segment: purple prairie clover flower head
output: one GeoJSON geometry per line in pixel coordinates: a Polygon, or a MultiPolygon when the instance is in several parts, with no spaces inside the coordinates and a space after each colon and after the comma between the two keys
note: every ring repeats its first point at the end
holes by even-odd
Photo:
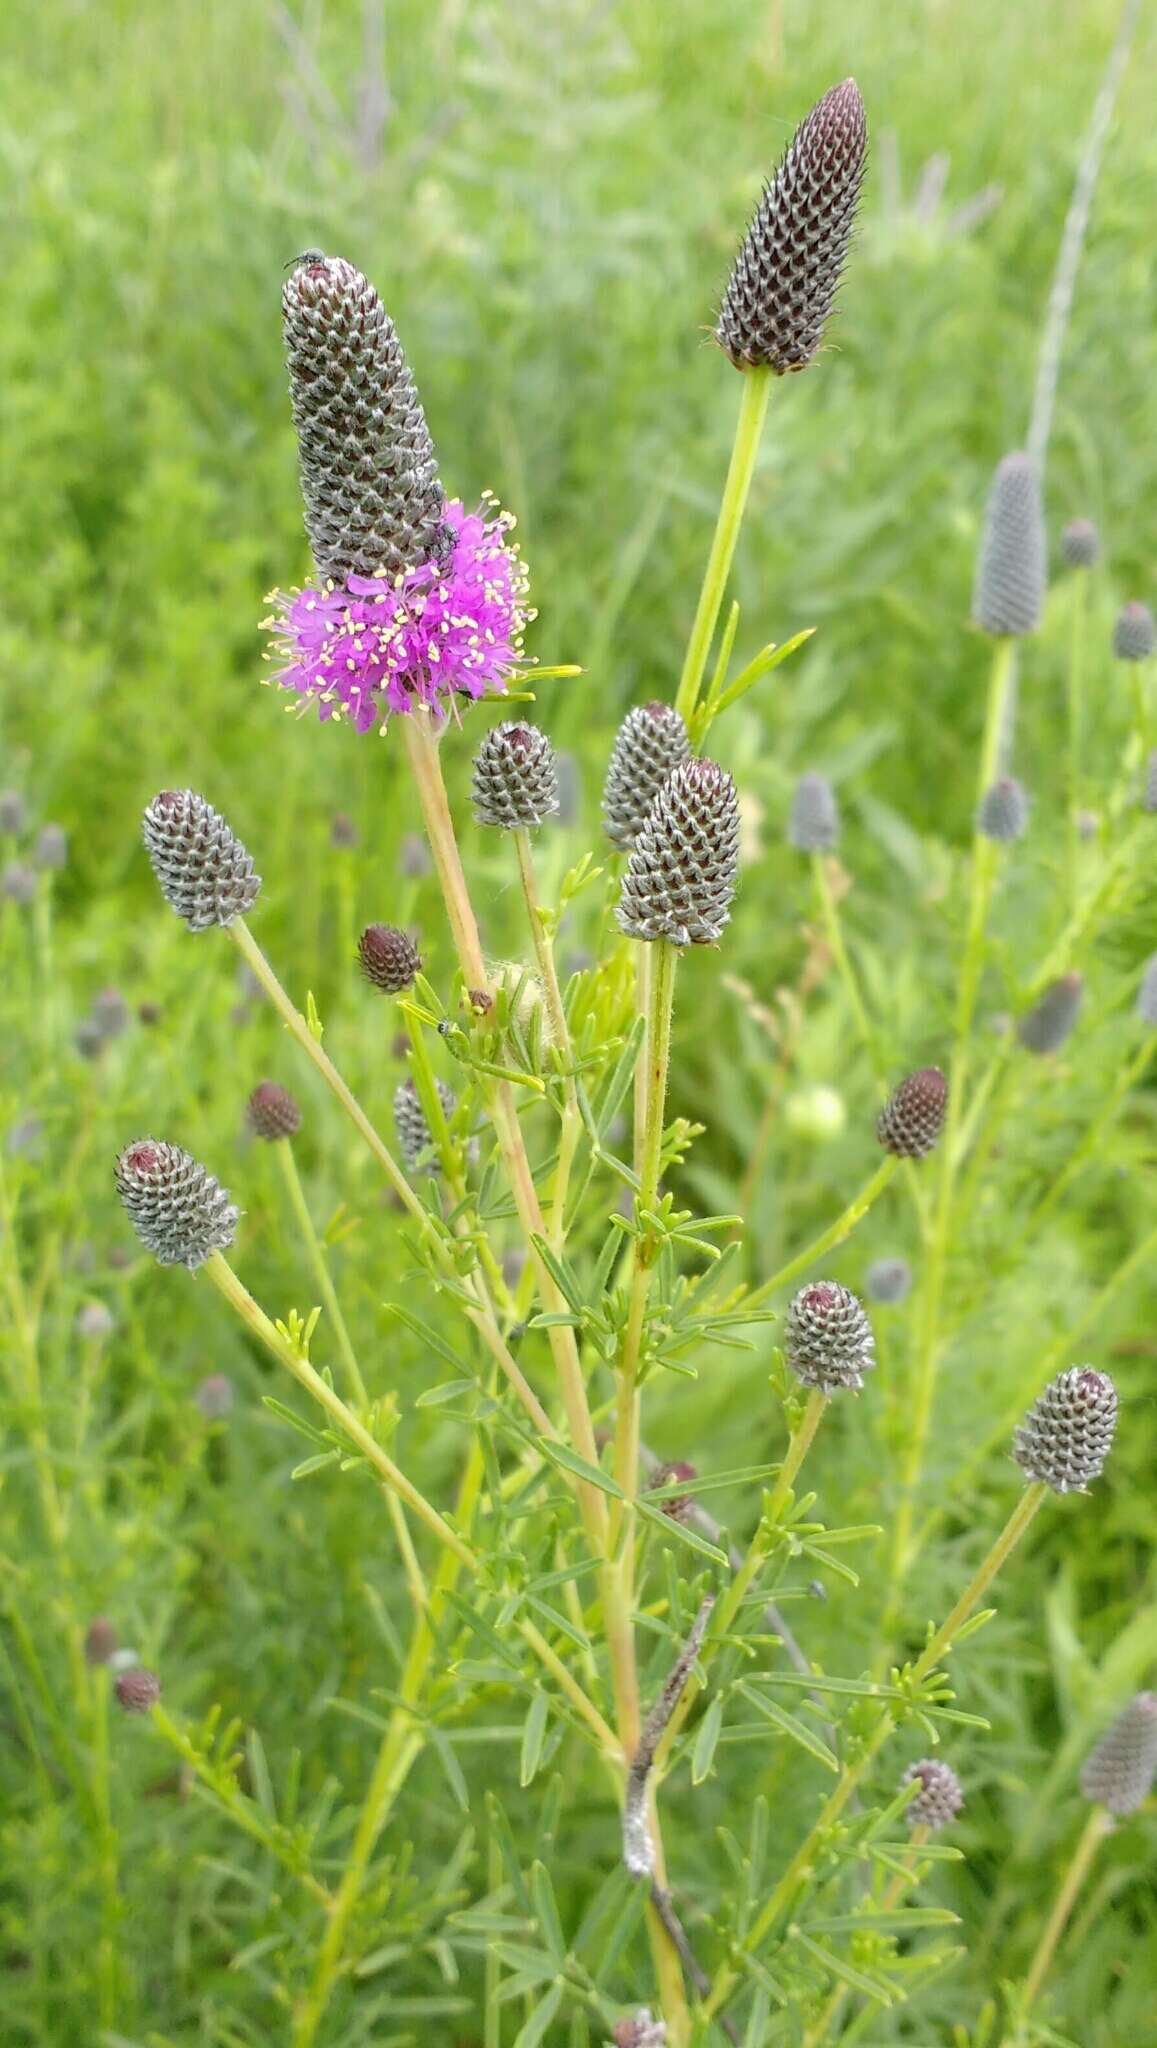
{"type": "Polygon", "coordinates": [[[283,1085],[267,1079],[258,1084],[249,1096],[246,1107],[246,1122],[253,1135],[269,1143],[292,1138],[301,1126],[301,1110],[296,1100],[283,1085]]]}
{"type": "MultiPolygon", "coordinates": [[[[657,1465],[650,1474],[648,1482],[648,1491],[666,1488],[678,1483],[691,1483],[697,1476],[697,1468],[690,1462],[683,1460],[674,1460],[657,1465]]],[[[682,1523],[690,1519],[694,1508],[693,1498],[685,1494],[674,1494],[656,1503],[661,1512],[677,1522],[682,1523]]]]}
{"type": "Polygon", "coordinates": [[[115,1171],[116,1190],[140,1241],[162,1265],[181,1264],[196,1270],[213,1252],[226,1249],[232,1243],[240,1213],[218,1181],[184,1149],[165,1142],[146,1138],[129,1145],[118,1158],[115,1171]]]}
{"type": "Polygon", "coordinates": [[[1028,824],[1028,800],[1022,785],[1014,777],[1001,777],[991,784],[984,794],[978,807],[976,825],[980,835],[998,843],[1013,843],[1023,836],[1028,824]]]}
{"type": "Polygon", "coordinates": [[[321,720],[346,718],[360,734],[385,729],[389,716],[425,707],[444,715],[455,713],[461,700],[504,693],[511,672],[522,660],[522,633],[533,614],[527,606],[527,575],[516,546],[509,537],[514,521],[487,497],[479,509],[468,513],[460,500],[448,501],[443,512],[453,542],[446,560],[421,562],[396,576],[350,574],[342,585],[331,582],[273,596],[274,612],[266,623],[275,639],[276,684],[316,704],[321,720]]]}
{"type": "Polygon", "coordinates": [[[149,1713],[159,1702],[161,1695],[161,1683],[156,1674],[138,1664],[120,1673],[115,1682],[114,1689],[116,1700],[125,1713],[143,1715],[149,1713]]]}
{"type": "Polygon", "coordinates": [[[1057,1493],[1083,1490],[1100,1475],[1114,1439],[1118,1408],[1116,1389],[1109,1375],[1085,1364],[1064,1370],[1045,1388],[1014,1433],[1012,1455],[1031,1481],[1044,1483],[1057,1493]]]}
{"type": "Polygon", "coordinates": [[[26,805],[21,793],[11,789],[0,791],[0,835],[9,836],[17,836],[23,831],[26,821],[26,805]]]}
{"type": "Polygon", "coordinates": [[[1141,809],[1148,813],[1157,813],[1157,750],[1152,750],[1147,757],[1144,780],[1141,797],[1141,809]]]}
{"type": "Polygon", "coordinates": [[[42,826],[36,838],[34,853],[36,865],[43,870],[61,870],[68,864],[68,835],[64,827],[54,822],[50,822],[42,826]]]}
{"type": "Polygon", "coordinates": [[[857,1392],[862,1388],[864,1375],[875,1367],[875,1341],[869,1321],[857,1297],[836,1281],[821,1281],[808,1284],[794,1296],[784,1322],[784,1353],[786,1361],[804,1386],[827,1394],[843,1389],[857,1392]]]}
{"type": "Polygon", "coordinates": [[[1085,1798],[1121,1818],[1135,1812],[1149,1796],[1157,1773],[1157,1692],[1147,1691],[1138,1693],[1115,1720],[1087,1759],[1081,1774],[1081,1789],[1085,1798]]]}
{"type": "Polygon", "coordinates": [[[788,842],[799,851],[810,854],[831,850],[837,845],[840,832],[839,810],[834,790],[828,778],[818,771],[808,771],[799,777],[792,796],[788,827],[788,842]]]}
{"type": "Polygon", "coordinates": [[[366,979],[381,992],[390,995],[399,994],[411,985],[422,966],[421,954],[413,941],[402,929],[383,923],[373,923],[365,928],[359,938],[357,950],[359,964],[366,979]]]}
{"type": "Polygon", "coordinates": [[[902,1787],[917,1782],[921,1788],[911,1800],[906,1810],[906,1819],[911,1827],[922,1826],[935,1833],[954,1819],[964,1805],[964,1794],[957,1775],[950,1766],[936,1759],[924,1759],[915,1762],[906,1769],[901,1779],[902,1787]]]}
{"type": "Polygon", "coordinates": [[[656,700],[631,709],[619,729],[611,753],[603,794],[603,821],[606,834],[621,851],[629,851],[641,831],[653,801],[671,773],[691,757],[690,738],[683,718],[672,706],[656,700]]]}
{"type": "Polygon", "coordinates": [[[1139,1019],[1151,1029],[1157,1029],[1157,953],[1151,955],[1143,970],[1136,1001],[1136,1009],[1139,1019]]]}
{"type": "Polygon", "coordinates": [[[627,935],[649,942],[664,940],[678,947],[716,943],[729,921],[738,875],[740,820],[738,798],[732,777],[714,762],[694,757],[676,768],[663,785],[631,850],[616,911],[619,926],[627,935]]]}
{"type": "Polygon", "coordinates": [[[1114,624],[1112,645],[1114,655],[1122,661],[1137,662],[1148,660],[1157,648],[1157,622],[1148,606],[1140,601],[1131,601],[1123,606],[1114,624]]]}
{"type": "Polygon", "coordinates": [[[1100,555],[1100,539],[1098,531],[1093,522],[1086,518],[1076,518],[1066,524],[1062,531],[1060,543],[1061,560],[1066,567],[1078,569],[1088,569],[1095,565],[1100,555]]]}
{"type": "MultiPolygon", "coordinates": [[[[434,1139],[415,1082],[408,1076],[396,1088],[393,1104],[394,1119],[399,1145],[407,1167],[411,1171],[434,1174],[441,1170],[434,1152],[434,1139]]],[[[453,1116],[457,1106],[455,1094],[445,1083],[437,1078],[435,1085],[442,1110],[447,1123],[453,1116]]]]}
{"type": "Polygon", "coordinates": [[[524,721],[505,721],[486,734],[475,755],[472,778],[472,801],[478,823],[507,830],[519,830],[539,825],[559,810],[558,780],[554,752],[546,733],[524,721]]]}
{"type": "Polygon", "coordinates": [[[91,1666],[107,1664],[119,1648],[119,1635],[113,1623],[105,1615],[97,1615],[89,1624],[84,1640],[84,1653],[86,1662],[91,1666]]]}
{"type": "Polygon", "coordinates": [[[142,835],[148,856],[165,901],[193,932],[229,924],[252,908],[262,884],[248,852],[224,819],[198,792],[189,789],[160,791],[147,808],[142,819],[142,835]]]}
{"type": "Polygon", "coordinates": [[[218,1372],[205,1377],[198,1385],[193,1396],[196,1407],[207,1422],[223,1421],[232,1412],[234,1397],[232,1382],[226,1374],[218,1372]]]}
{"type": "Polygon", "coordinates": [[[12,861],[4,866],[0,881],[0,892],[6,899],[25,906],[32,902],[36,894],[37,878],[35,870],[24,862],[12,861]]]}
{"type": "Polygon", "coordinates": [[[666,2048],[668,2038],[666,2025],[664,2021],[653,2016],[649,2008],[640,2008],[634,2015],[625,2017],[616,2022],[613,2029],[612,2038],[616,2048],[666,2048]]]}
{"type": "Polygon", "coordinates": [[[849,78],[827,92],[802,121],[755,211],[727,284],[716,327],[717,340],[737,370],[766,366],[779,375],[804,369],[819,349],[845,263],[866,163],[867,129],[864,105],[855,81],[849,78]]]}
{"type": "Polygon", "coordinates": [[[999,637],[1031,635],[1039,625],[1044,603],[1046,575],[1046,544],[1038,477],[1032,458],[1020,450],[1004,456],[995,473],[988,500],[975,575],[972,612],[974,622],[991,635],[999,637]]]}
{"type": "Polygon", "coordinates": [[[1019,1040],[1026,1050],[1042,1056],[1054,1054],[1063,1048],[1076,1025],[1082,1004],[1084,984],[1082,975],[1074,971],[1058,979],[1045,990],[1036,1003],[1020,1020],[1017,1029],[1019,1040]]]}
{"type": "Polygon", "coordinates": [[[878,1141],[884,1150],[898,1157],[915,1159],[925,1156],[934,1149],[942,1133],[947,1113],[948,1091],[946,1077],[938,1067],[928,1067],[911,1073],[900,1082],[879,1114],[876,1127],[878,1141]]]}

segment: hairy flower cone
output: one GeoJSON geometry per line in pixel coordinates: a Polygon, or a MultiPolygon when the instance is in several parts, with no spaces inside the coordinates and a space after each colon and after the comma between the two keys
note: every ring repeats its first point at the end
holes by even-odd
{"type": "Polygon", "coordinates": [[[396,927],[376,922],[366,927],[358,940],[358,960],[366,979],[381,992],[392,995],[400,993],[411,985],[422,966],[421,954],[408,935],[396,927]]]}
{"type": "Polygon", "coordinates": [[[118,1703],[125,1712],[135,1714],[146,1714],[158,1703],[161,1696],[161,1684],[157,1675],[141,1666],[134,1666],[118,1675],[113,1689],[118,1703]]]}
{"type": "Polygon", "coordinates": [[[990,492],[976,572],[972,612],[975,623],[994,636],[1018,636],[1031,633],[1038,627],[1043,607],[1046,573],[1046,541],[1037,475],[1031,457],[1020,451],[1007,455],[998,466],[990,492]]]}
{"type": "Polygon", "coordinates": [[[1115,621],[1113,633],[1113,653],[1119,659],[1132,662],[1147,661],[1157,648],[1157,622],[1148,606],[1139,601],[1131,601],[1124,606],[1115,621]]]}
{"type": "Polygon", "coordinates": [[[283,324],[308,536],[320,576],[342,582],[349,576],[397,575],[422,562],[444,559],[451,546],[444,519],[444,499],[432,442],[417,392],[393,324],[371,283],[348,261],[311,252],[298,261],[282,289],[283,324]]]}
{"type": "Polygon", "coordinates": [[[1023,836],[1028,824],[1028,801],[1021,783],[1012,777],[1002,777],[992,784],[982,798],[977,815],[977,830],[982,836],[999,843],[1013,843],[1023,836]]]}
{"type": "Polygon", "coordinates": [[[269,1142],[292,1138],[300,1128],[301,1112],[298,1104],[288,1090],[276,1082],[264,1080],[255,1088],[248,1099],[246,1116],[249,1127],[255,1136],[269,1142]]]}
{"type": "Polygon", "coordinates": [[[227,925],[250,910],[262,886],[250,855],[219,813],[200,794],[189,789],[161,791],[144,812],[142,831],[148,856],[165,900],[194,932],[216,925],[227,925]]]}
{"type": "Polygon", "coordinates": [[[482,824],[512,830],[536,826],[559,811],[558,781],[553,749],[547,736],[538,728],[527,723],[510,721],[493,728],[483,739],[473,762],[472,796],[476,818],[482,824]]]}
{"type": "Polygon", "coordinates": [[[838,842],[840,829],[838,805],[833,788],[827,777],[816,771],[809,771],[798,779],[793,793],[788,826],[788,842],[798,850],[808,854],[833,849],[838,842]]]}
{"type": "Polygon", "coordinates": [[[865,1278],[866,1292],[873,1302],[883,1305],[895,1305],[904,1301],[910,1292],[912,1283],[912,1271],[909,1262],[899,1255],[876,1260],[869,1266],[865,1278]]]}
{"type": "Polygon", "coordinates": [[[1121,1818],[1136,1811],[1148,1798],[1157,1775],[1157,1693],[1150,1691],[1138,1693],[1106,1732],[1085,1763],[1080,1780],[1083,1796],[1121,1818]]]}
{"type": "Polygon", "coordinates": [[[1117,1394],[1111,1377],[1089,1366],[1067,1368],[1047,1386],[1014,1433],[1013,1457],[1031,1480],[1043,1482],[1059,1494],[1082,1489],[1099,1476],[1114,1439],[1117,1416],[1117,1394]]]}
{"type": "Polygon", "coordinates": [[[117,1191],[140,1241],[162,1265],[183,1264],[194,1270],[215,1251],[226,1249],[233,1241],[239,1212],[217,1180],[184,1149],[161,1141],[142,1139],[124,1149],[116,1163],[115,1176],[117,1191]]]}
{"type": "Polygon", "coordinates": [[[925,1156],[934,1149],[942,1133],[946,1117],[948,1092],[945,1076],[939,1068],[929,1067],[914,1072],[901,1081],[878,1116],[876,1128],[878,1141],[885,1150],[899,1157],[918,1158],[925,1156]]]}
{"type": "Polygon", "coordinates": [[[804,369],[818,350],[844,267],[866,163],[867,129],[864,105],[855,81],[849,78],[825,94],[800,125],[771,181],[767,184],[738,255],[725,292],[716,329],[716,337],[736,369],[765,366],[779,374],[804,369]]]}
{"type": "Polygon", "coordinates": [[[964,1805],[964,1795],[957,1774],[946,1764],[933,1758],[916,1761],[906,1769],[901,1779],[902,1787],[918,1781],[921,1787],[906,1809],[906,1819],[911,1827],[922,1826],[934,1833],[954,1819],[964,1805]]]}
{"type": "Polygon", "coordinates": [[[1157,1029],[1157,953],[1151,955],[1144,968],[1138,991],[1136,1006],[1137,1015],[1142,1022],[1151,1028],[1157,1029]]]}
{"type": "MultiPolygon", "coordinates": [[[[413,1078],[407,1077],[399,1085],[395,1093],[393,1105],[395,1125],[401,1150],[406,1163],[411,1170],[418,1168],[431,1173],[438,1172],[437,1161],[429,1157],[434,1142],[413,1078]]],[[[454,1115],[456,1099],[452,1091],[440,1079],[435,1085],[447,1121],[454,1115]]]]}
{"type": "Polygon", "coordinates": [[[661,788],[631,851],[616,912],[620,926],[628,935],[650,941],[665,939],[679,947],[717,942],[729,919],[738,870],[740,820],[737,793],[731,776],[710,760],[691,759],[676,769],[661,788]]]}
{"type": "Polygon", "coordinates": [[[1028,1050],[1040,1056],[1055,1053],[1063,1047],[1077,1023],[1083,998],[1083,978],[1079,973],[1071,972],[1051,985],[1019,1022],[1017,1029],[1021,1044],[1028,1050]]]}
{"type": "Polygon", "coordinates": [[[1100,540],[1096,526],[1089,519],[1079,518],[1068,523],[1062,531],[1060,547],[1061,557],[1065,566],[1073,568],[1092,568],[1100,557],[1100,540]]]}
{"type": "Polygon", "coordinates": [[[865,1374],[876,1366],[874,1338],[868,1318],[856,1296],[837,1282],[812,1282],[797,1293],[790,1305],[784,1322],[784,1351],[787,1363],[804,1385],[828,1394],[841,1388],[859,1392],[865,1374]]]}
{"type": "Polygon", "coordinates": [[[629,852],[642,828],[653,801],[671,773],[690,758],[690,740],[684,720],[674,708],[656,700],[631,710],[618,731],[610,757],[603,795],[603,822],[607,835],[616,847],[629,852]]]}

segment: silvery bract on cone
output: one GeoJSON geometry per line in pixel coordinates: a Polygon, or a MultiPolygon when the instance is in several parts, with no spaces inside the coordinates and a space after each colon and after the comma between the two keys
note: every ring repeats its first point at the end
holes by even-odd
{"type": "Polygon", "coordinates": [[[875,1346],[871,1325],[857,1297],[839,1283],[823,1281],[804,1286],[791,1302],[784,1321],[784,1352],[787,1363],[806,1387],[828,1393],[842,1389],[860,1391],[864,1375],[875,1367],[875,1346]]]}
{"type": "Polygon", "coordinates": [[[183,1264],[194,1270],[212,1254],[232,1244],[240,1212],[213,1175],[181,1147],[145,1138],[127,1147],[117,1159],[115,1174],[117,1190],[138,1238],[162,1265],[183,1264]]]}
{"type": "Polygon", "coordinates": [[[1046,579],[1046,543],[1038,480],[1034,464],[1027,454],[1017,451],[1006,456],[998,466],[988,500],[974,586],[972,615],[976,624],[995,636],[1020,636],[1035,632],[1042,614],[1046,579]]]}
{"type": "Polygon", "coordinates": [[[950,1766],[936,1759],[922,1759],[909,1766],[901,1776],[902,1787],[917,1781],[921,1787],[905,1810],[905,1817],[910,1827],[922,1826],[934,1833],[955,1818],[964,1805],[964,1794],[956,1773],[950,1766]]]}
{"type": "Polygon", "coordinates": [[[1068,523],[1062,531],[1060,547],[1061,557],[1065,566],[1073,568],[1089,568],[1095,565],[1100,556],[1100,541],[1097,529],[1093,522],[1085,518],[1078,518],[1068,523]]]}
{"type": "Polygon", "coordinates": [[[798,850],[808,854],[833,849],[838,842],[840,829],[839,809],[833,788],[827,777],[817,771],[810,771],[799,777],[793,792],[788,828],[789,843],[798,850]]]}
{"type": "Polygon", "coordinates": [[[1157,1029],[1157,952],[1148,959],[1143,971],[1138,990],[1136,1005],[1137,1015],[1142,1022],[1152,1028],[1157,1029]]]}
{"type": "Polygon", "coordinates": [[[985,793],[978,808],[976,830],[983,836],[997,843],[1012,843],[1023,837],[1028,821],[1028,801],[1021,783],[1013,777],[1002,777],[993,783],[985,793]]]}
{"type": "Polygon", "coordinates": [[[249,853],[219,813],[200,794],[189,789],[161,791],[144,812],[142,832],[147,853],[165,900],[193,931],[227,924],[250,910],[262,884],[249,853]]]}
{"type": "Polygon", "coordinates": [[[865,1279],[865,1288],[870,1300],[881,1305],[895,1305],[904,1301],[910,1292],[912,1284],[912,1271],[909,1262],[899,1255],[876,1260],[868,1267],[865,1279]]]}
{"type": "MultiPolygon", "coordinates": [[[[413,1078],[407,1077],[399,1085],[395,1093],[393,1107],[395,1126],[401,1151],[408,1169],[420,1168],[432,1174],[438,1171],[437,1161],[430,1157],[435,1143],[413,1078]]],[[[448,1086],[439,1079],[435,1084],[444,1115],[448,1123],[455,1111],[456,1098],[448,1086]]]]}
{"type": "Polygon", "coordinates": [[[732,777],[712,761],[695,758],[679,766],[663,785],[631,850],[616,915],[621,928],[628,935],[648,941],[664,939],[679,947],[716,942],[728,923],[737,880],[740,826],[738,798],[732,777]]]}
{"type": "Polygon", "coordinates": [[[1157,1776],[1157,1692],[1147,1691],[1137,1694],[1109,1728],[1086,1761],[1080,1779],[1082,1794],[1120,1818],[1133,1813],[1146,1802],[1157,1776]]]}
{"type": "Polygon", "coordinates": [[[553,749],[547,735],[531,724],[509,720],[492,729],[481,742],[473,763],[472,794],[475,816],[480,823],[509,830],[523,829],[538,825],[559,811],[558,783],[553,749]]]}
{"type": "Polygon", "coordinates": [[[301,1124],[301,1110],[295,1099],[285,1087],[271,1080],[264,1080],[252,1091],[246,1106],[246,1121],[254,1135],[269,1143],[290,1138],[296,1134],[301,1124]]]}
{"type": "Polygon", "coordinates": [[[1113,653],[1119,659],[1132,662],[1147,661],[1157,648],[1157,622],[1148,606],[1139,601],[1131,601],[1122,608],[1115,621],[1113,633],[1113,653]]]}
{"type": "Polygon", "coordinates": [[[614,845],[626,852],[633,846],[656,796],[671,773],[691,756],[690,739],[683,718],[672,706],[656,701],[632,708],[618,731],[610,757],[603,795],[603,828],[614,845]]]}
{"type": "Polygon", "coordinates": [[[1018,1023],[1017,1031],[1020,1042],[1028,1050],[1039,1055],[1053,1054],[1063,1047],[1077,1023],[1083,998],[1083,978],[1078,972],[1071,972],[1052,984],[1018,1023]]]}
{"type": "Polygon", "coordinates": [[[376,988],[386,994],[399,994],[409,987],[421,969],[422,961],[419,951],[407,934],[399,928],[376,922],[366,927],[358,941],[358,960],[366,979],[376,988]]]}
{"type": "Polygon", "coordinates": [[[133,1666],[121,1673],[115,1680],[114,1691],[117,1702],[124,1712],[136,1714],[146,1714],[158,1703],[161,1696],[161,1684],[157,1675],[140,1666],[133,1666]]]}
{"type": "Polygon", "coordinates": [[[716,338],[737,369],[765,366],[779,374],[804,369],[818,350],[843,272],[866,163],[867,129],[864,105],[855,82],[849,78],[825,94],[800,125],[771,181],[767,184],[738,255],[725,292],[716,327],[716,338]]]}
{"type": "Polygon", "coordinates": [[[394,575],[448,553],[453,540],[443,520],[444,498],[430,433],[394,326],[371,283],[348,261],[311,252],[299,260],[282,289],[283,323],[308,538],[321,576],[342,584],[349,576],[394,575]]]}
{"type": "Polygon", "coordinates": [[[1089,1366],[1067,1368],[1047,1386],[1014,1433],[1013,1456],[1030,1480],[1043,1482],[1059,1494],[1082,1489],[1099,1476],[1114,1439],[1117,1417],[1117,1394],[1111,1377],[1089,1366]]]}
{"type": "Polygon", "coordinates": [[[876,1126],[877,1139],[884,1150],[896,1156],[915,1159],[925,1156],[933,1150],[943,1131],[947,1111],[948,1089],[944,1074],[939,1068],[929,1067],[910,1074],[901,1081],[879,1114],[876,1126]]]}

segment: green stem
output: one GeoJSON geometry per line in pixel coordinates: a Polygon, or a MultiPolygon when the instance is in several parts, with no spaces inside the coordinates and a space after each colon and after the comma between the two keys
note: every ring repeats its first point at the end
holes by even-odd
{"type": "Polygon", "coordinates": [[[274,1146],[315,1279],[332,1326],[337,1347],[343,1361],[354,1398],[362,1408],[368,1406],[368,1396],[324,1253],[316,1232],[302,1188],[291,1141],[283,1138],[274,1146]]]}
{"type": "Polygon", "coordinates": [[[807,1247],[767,1280],[761,1283],[741,1305],[745,1308],[755,1308],[785,1287],[827,1253],[844,1242],[868,1213],[877,1198],[893,1177],[901,1163],[895,1155],[887,1155],[866,1184],[833,1224],[807,1247]]]}
{"type": "Polygon", "coordinates": [[[812,856],[812,870],[823,928],[860,1035],[878,1084],[882,1081],[883,1069],[874,1027],[869,1017],[857,977],[846,948],[841,921],[832,889],[827,855],[819,851],[812,856]]]}
{"type": "Polygon", "coordinates": [[[1040,1992],[1061,1936],[1069,1920],[1074,1904],[1102,1841],[1112,1828],[1112,1815],[1102,1806],[1094,1806],[1085,1824],[1032,1960],[1020,2001],[1018,2023],[1015,2039],[1006,2048],[1016,2048],[1023,2036],[1031,2010],[1040,1992]]]}
{"type": "Polygon", "coordinates": [[[1068,858],[1070,902],[1075,912],[1078,898],[1080,866],[1080,840],[1078,828],[1081,782],[1081,757],[1084,721],[1084,672],[1089,578],[1087,572],[1078,571],[1074,577],[1071,602],[1068,677],[1068,858]]]}
{"type": "Polygon", "coordinates": [[[674,706],[689,725],[693,717],[730,570],[752,478],[770,394],[771,372],[763,367],[743,372],[742,396],[729,467],[707,565],[674,706]]]}
{"type": "MultiPolygon", "coordinates": [[[[869,1902],[864,1910],[889,1912],[893,1911],[913,1884],[919,1880],[916,1853],[929,1837],[930,1829],[919,1823],[911,1831],[911,1850],[906,1859],[907,1866],[904,1872],[895,1872],[879,1901],[879,1908],[869,1902]]],[[[839,2018],[849,1994],[846,1985],[837,1982],[817,2018],[809,2027],[800,2044],[800,2048],[819,2048],[839,2018]]]]}
{"type": "MultiPolygon", "coordinates": [[[[811,1869],[859,1783],[897,1725],[892,1710],[886,1710],[855,1758],[845,1763],[836,1784],[808,1835],[802,1841],[742,1944],[744,1952],[754,1952],[794,1900],[801,1882],[811,1869]]],[[[1049,1489],[1039,1482],[1026,1488],[1003,1529],[944,1624],[933,1635],[908,1675],[912,1690],[931,1674],[958,1634],[1039,1509],[1049,1489]]],[[[712,2018],[732,1992],[740,1971],[728,1962],[719,1970],[703,2009],[705,2018],[712,2018]]]]}
{"type": "Polygon", "coordinates": [[[475,1569],[475,1555],[426,1498],[417,1489],[321,1375],[294,1348],[254,1300],[220,1252],[212,1252],[204,1264],[204,1272],[251,1331],[325,1411],[332,1421],[363,1455],[378,1477],[404,1501],[444,1547],[454,1553],[462,1564],[475,1569]]]}
{"type": "MultiPolygon", "coordinates": [[[[817,1389],[810,1390],[798,1427],[792,1432],[774,1488],[742,1562],[722,1599],[718,1602],[697,1661],[701,1669],[706,1669],[728,1635],[756,1578],[769,1557],[778,1521],[824,1415],[828,1397],[817,1389]]],[[[655,1771],[661,1775],[676,1738],[704,1687],[693,1672],[670,1720],[656,1754],[655,1771]]]]}
{"type": "Polygon", "coordinates": [[[120,1912],[116,1829],[112,1820],[109,1744],[109,1673],[102,1669],[95,1672],[92,1693],[93,1739],[93,1797],[97,1826],[97,1854],[101,1893],[101,1926],[98,1947],[98,2003],[101,2028],[111,2030],[115,2024],[117,1996],[117,1928],[120,1912]]]}
{"type": "Polygon", "coordinates": [[[551,1195],[550,1237],[553,1249],[561,1251],[565,1235],[565,1208],[571,1169],[583,1125],[574,1078],[573,1050],[551,941],[538,891],[529,833],[521,828],[514,835],[522,886],[539,975],[542,982],[552,1042],[562,1066],[563,1101],[558,1162],[551,1195]]]}

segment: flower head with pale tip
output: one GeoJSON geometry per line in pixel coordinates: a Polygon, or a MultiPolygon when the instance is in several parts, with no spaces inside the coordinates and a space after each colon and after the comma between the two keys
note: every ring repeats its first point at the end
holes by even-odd
{"type": "Polygon", "coordinates": [[[454,541],[445,561],[429,560],[396,575],[349,575],[344,584],[327,583],[273,596],[274,612],[266,623],[275,640],[276,684],[316,704],[320,719],[346,718],[359,733],[385,729],[389,716],[425,707],[449,715],[466,700],[505,693],[510,674],[522,661],[522,635],[532,614],[527,605],[527,574],[510,534],[514,521],[488,498],[477,511],[468,512],[459,500],[448,501],[443,514],[454,541]]]}

